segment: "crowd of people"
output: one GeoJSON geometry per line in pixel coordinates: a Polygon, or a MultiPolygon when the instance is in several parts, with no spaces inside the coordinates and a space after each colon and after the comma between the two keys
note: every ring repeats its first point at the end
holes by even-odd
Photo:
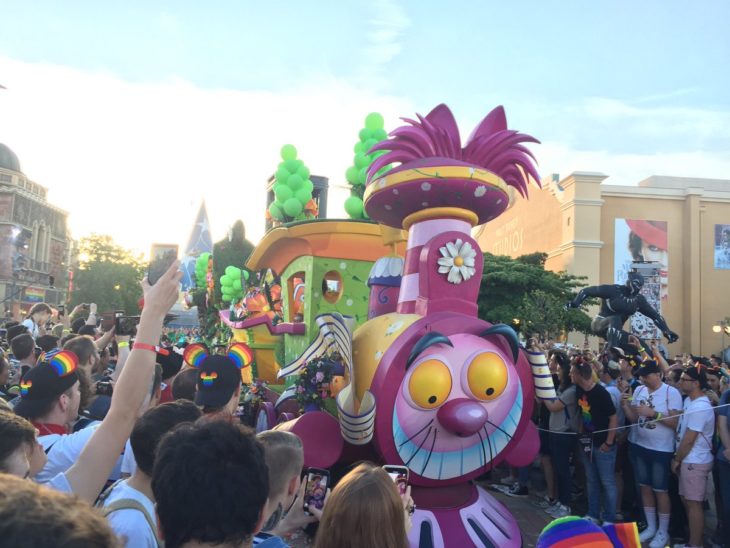
{"type": "Polygon", "coordinates": [[[5,324],[4,348],[0,353],[0,544],[9,546],[126,547],[287,547],[286,536],[318,523],[313,541],[315,547],[407,547],[407,534],[415,507],[408,488],[403,494],[383,468],[366,462],[345,473],[321,504],[304,504],[306,484],[302,479],[304,455],[301,439],[285,430],[256,433],[241,424],[237,412],[242,380],[237,366],[224,355],[212,355],[194,369],[187,364],[179,347],[190,334],[164,332],[164,318],[177,299],[180,276],[177,262],[152,287],[143,281],[144,307],[133,338],[99,330],[95,305],[76,307],[69,318],[59,318],[57,312],[43,302],[33,307],[24,322],[5,324]]]}
{"type": "MultiPolygon", "coordinates": [[[[650,341],[649,348],[643,348],[639,339],[632,337],[633,355],[620,348],[608,348],[600,353],[557,345],[540,345],[533,338],[528,343],[532,351],[546,352],[558,397],[552,400],[538,400],[534,417],[540,433],[540,462],[546,493],[536,503],[553,518],[585,514],[586,518],[597,523],[635,521],[643,525],[639,540],[651,548],[658,548],[673,544],[691,547],[710,545],[730,547],[730,386],[727,365],[718,357],[703,357],[686,354],[668,358],[665,349],[656,341],[650,341]],[[706,511],[712,509],[717,526],[705,536],[706,511]]],[[[530,468],[512,470],[495,488],[512,497],[529,496],[530,468]]]]}
{"type": "MultiPolygon", "coordinates": [[[[179,273],[175,264],[153,287],[143,282],[145,305],[134,337],[99,331],[96,307],[79,305],[67,319],[44,303],[33,306],[24,322],[5,324],[4,349],[0,355],[0,539],[8,545],[119,546],[139,547],[226,546],[286,547],[286,537],[317,522],[314,547],[405,547],[414,507],[409,488],[402,493],[384,469],[366,462],[345,473],[320,505],[306,504],[302,440],[287,431],[267,431],[257,435],[241,424],[237,413],[242,387],[239,367],[224,354],[215,354],[190,368],[183,350],[195,333],[164,329],[165,316],[178,297],[179,273]]],[[[644,525],[639,539],[651,548],[660,548],[677,540],[681,546],[703,547],[707,504],[717,516],[717,530],[707,532],[717,546],[730,546],[730,395],[727,366],[719,358],[684,355],[669,359],[655,340],[646,349],[634,338],[635,354],[611,347],[600,353],[527,341],[529,351],[546,353],[558,398],[537,401],[534,418],[540,433],[540,463],[547,494],[535,501],[552,518],[583,514],[596,523],[636,521],[644,525]]],[[[529,496],[531,468],[513,469],[497,488],[513,498],[529,496]]]]}

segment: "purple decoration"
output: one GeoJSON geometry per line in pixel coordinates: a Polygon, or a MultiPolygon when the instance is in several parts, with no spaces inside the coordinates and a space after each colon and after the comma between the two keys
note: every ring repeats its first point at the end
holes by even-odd
{"type": "Polygon", "coordinates": [[[428,158],[438,158],[451,160],[441,164],[457,162],[488,169],[526,197],[529,175],[539,184],[540,179],[534,164],[534,155],[520,143],[540,143],[534,137],[507,129],[506,115],[502,106],[496,107],[478,124],[463,148],[454,116],[446,105],[440,103],[425,118],[417,114],[418,120],[402,118],[409,125],[399,127],[390,133],[391,138],[375,145],[367,152],[384,151],[388,152],[375,160],[368,169],[368,184],[375,178],[378,171],[389,164],[398,163],[402,164],[398,169],[410,167],[411,162],[428,158]]]}

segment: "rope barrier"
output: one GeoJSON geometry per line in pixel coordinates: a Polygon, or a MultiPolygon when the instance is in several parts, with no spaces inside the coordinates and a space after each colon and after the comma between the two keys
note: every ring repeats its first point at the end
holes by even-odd
{"type": "MultiPolygon", "coordinates": [[[[688,413],[681,412],[675,415],[669,416],[663,416],[658,419],[647,419],[647,422],[652,422],[657,423],[661,421],[668,420],[685,416],[700,412],[705,410],[696,410],[688,413]]],[[[590,433],[591,435],[613,431],[621,431],[633,427],[642,426],[637,422],[635,423],[628,423],[624,426],[617,427],[612,429],[597,430],[590,433]]],[[[573,432],[559,432],[543,428],[537,427],[538,431],[555,434],[574,435],[580,435],[585,433],[573,432]]],[[[714,410],[730,406],[730,404],[723,404],[711,407],[714,410]]]]}

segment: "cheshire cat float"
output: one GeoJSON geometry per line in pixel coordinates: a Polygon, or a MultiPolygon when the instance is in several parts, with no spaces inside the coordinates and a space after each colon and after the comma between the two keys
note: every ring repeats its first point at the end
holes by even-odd
{"type": "MultiPolygon", "coordinates": [[[[519,526],[505,507],[472,481],[501,462],[520,467],[531,463],[539,447],[537,432],[530,418],[535,397],[555,397],[542,355],[531,355],[520,348],[514,331],[504,325],[493,325],[477,317],[477,298],[483,270],[482,253],[470,230],[497,217],[507,208],[515,190],[526,198],[529,178],[540,181],[526,143],[538,140],[508,128],[503,107],[494,108],[478,125],[463,147],[452,112],[441,104],[424,117],[409,120],[373,149],[387,151],[371,165],[363,202],[370,218],[384,225],[408,231],[408,243],[401,269],[388,269],[394,258],[384,258],[375,263],[370,280],[397,291],[397,299],[373,302],[378,296],[371,291],[370,319],[353,332],[345,374],[348,385],[337,395],[341,444],[334,449],[340,462],[365,457],[378,459],[381,463],[408,466],[413,497],[417,506],[409,538],[412,546],[521,546],[519,526]],[[375,176],[384,166],[398,165],[381,176],[375,176]]],[[[305,450],[331,426],[323,413],[310,413],[278,427],[291,429],[304,439],[305,450]]],[[[299,369],[296,364],[281,371],[282,377],[299,369]]],[[[346,338],[344,326],[335,338],[346,338]]]]}

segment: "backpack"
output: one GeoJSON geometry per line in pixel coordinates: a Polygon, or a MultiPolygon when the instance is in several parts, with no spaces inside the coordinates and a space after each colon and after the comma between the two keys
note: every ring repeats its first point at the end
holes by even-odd
{"type": "Polygon", "coordinates": [[[98,498],[96,505],[100,510],[103,516],[107,519],[110,514],[119,510],[129,509],[137,511],[142,513],[154,535],[155,541],[158,547],[165,546],[158,536],[157,523],[140,502],[134,499],[128,498],[120,499],[116,500],[108,505],[104,506],[104,503],[116,486],[124,480],[120,479],[107,488],[98,498]]]}

